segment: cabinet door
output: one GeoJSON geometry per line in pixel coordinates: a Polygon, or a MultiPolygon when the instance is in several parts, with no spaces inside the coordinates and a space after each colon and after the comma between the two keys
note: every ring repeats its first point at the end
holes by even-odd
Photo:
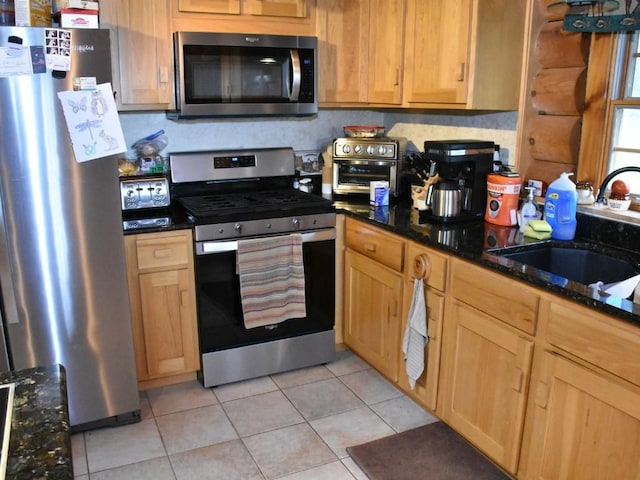
{"type": "Polygon", "coordinates": [[[368,61],[368,103],[398,104],[402,103],[402,71],[403,61],[405,0],[370,0],[370,19],[368,61]]]}
{"type": "Polygon", "coordinates": [[[469,49],[472,0],[408,0],[408,7],[406,37],[406,70],[405,78],[407,91],[405,97],[407,102],[432,103],[466,103],[467,85],[469,74],[469,49]]]}
{"type": "Polygon", "coordinates": [[[259,15],[285,17],[305,18],[308,14],[307,9],[307,0],[245,0],[245,12],[254,15],[259,15]]]}
{"type": "Polygon", "coordinates": [[[195,323],[193,320],[195,315],[195,298],[192,286],[193,278],[189,268],[139,274],[139,278],[143,328],[147,368],[149,378],[194,371],[198,369],[198,358],[195,323]]]}
{"type": "Polygon", "coordinates": [[[319,41],[318,54],[321,74],[319,76],[319,103],[367,103],[367,89],[362,87],[367,84],[367,68],[369,17],[369,0],[318,0],[317,13],[317,33],[319,41]]]}
{"type": "Polygon", "coordinates": [[[533,346],[533,341],[494,319],[456,300],[446,307],[452,306],[445,323],[444,341],[446,352],[446,378],[442,380],[446,391],[443,414],[452,427],[468,439],[509,472],[515,473],[518,464],[533,346]]]}
{"type": "Polygon", "coordinates": [[[212,13],[231,14],[240,14],[240,0],[178,0],[178,10],[184,12],[212,13]]]}
{"type": "Polygon", "coordinates": [[[173,101],[172,92],[172,46],[168,0],[138,0],[134,2],[123,0],[105,2],[107,8],[104,12],[114,34],[112,41],[115,91],[119,109],[124,110],[149,109],[163,109],[172,108],[173,101]]]}
{"type": "Polygon", "coordinates": [[[398,365],[399,333],[401,320],[402,286],[403,280],[401,276],[374,261],[347,249],[345,256],[345,343],[379,371],[393,381],[397,381],[398,365]]]}
{"type": "Polygon", "coordinates": [[[533,430],[531,446],[528,450],[527,461],[529,467],[520,478],[540,480],[578,479],[583,480],[637,480],[640,476],[640,392],[638,388],[604,376],[553,353],[544,352],[540,362],[536,360],[537,381],[532,386],[533,403],[531,415],[533,430]]]}

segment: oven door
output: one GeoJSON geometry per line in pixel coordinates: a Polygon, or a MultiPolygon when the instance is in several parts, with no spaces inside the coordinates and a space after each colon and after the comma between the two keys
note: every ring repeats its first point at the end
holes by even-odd
{"type": "Polygon", "coordinates": [[[236,267],[238,241],[196,242],[196,273],[199,335],[201,354],[236,348],[260,343],[330,330],[334,328],[335,312],[335,228],[302,232],[305,279],[305,294],[307,317],[292,319],[273,325],[248,329],[244,325],[239,280],[236,267]]]}
{"type": "Polygon", "coordinates": [[[369,194],[370,190],[370,182],[377,181],[389,181],[390,194],[395,194],[397,190],[396,186],[397,165],[396,161],[369,159],[371,160],[365,160],[341,159],[333,158],[333,191],[337,194],[369,194]]]}

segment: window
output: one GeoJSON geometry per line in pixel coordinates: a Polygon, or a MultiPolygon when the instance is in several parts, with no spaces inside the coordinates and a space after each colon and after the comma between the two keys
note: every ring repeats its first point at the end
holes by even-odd
{"type": "MultiPolygon", "coordinates": [[[[639,32],[625,34],[620,34],[618,45],[618,54],[615,60],[615,69],[612,96],[609,106],[610,111],[608,117],[610,121],[609,131],[611,131],[607,173],[623,167],[633,166],[640,167],[640,51],[639,32]]],[[[624,180],[634,194],[640,194],[640,173],[632,172],[619,175],[616,179],[624,180]]]]}

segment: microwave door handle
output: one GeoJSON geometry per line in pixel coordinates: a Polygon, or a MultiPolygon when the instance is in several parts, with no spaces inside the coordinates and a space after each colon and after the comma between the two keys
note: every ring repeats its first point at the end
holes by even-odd
{"type": "Polygon", "coordinates": [[[299,53],[296,49],[290,49],[291,71],[292,75],[289,94],[289,100],[293,102],[298,102],[299,98],[301,83],[301,67],[299,53]]]}

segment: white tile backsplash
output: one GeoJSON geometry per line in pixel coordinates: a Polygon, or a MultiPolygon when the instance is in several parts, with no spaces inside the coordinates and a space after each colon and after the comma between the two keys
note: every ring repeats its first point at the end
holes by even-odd
{"type": "Polygon", "coordinates": [[[384,125],[389,136],[408,138],[412,149],[422,151],[424,140],[463,139],[491,140],[501,145],[504,160],[511,164],[516,141],[517,112],[507,112],[473,115],[458,113],[454,115],[407,113],[386,113],[379,111],[365,110],[321,109],[317,115],[310,117],[281,117],[204,119],[172,121],[167,119],[164,112],[121,112],[120,117],[127,145],[131,145],[136,141],[163,128],[169,137],[169,145],[162,153],[180,151],[292,146],[296,150],[313,150],[324,151],[334,138],[343,136],[342,127],[346,125],[384,125]]]}

